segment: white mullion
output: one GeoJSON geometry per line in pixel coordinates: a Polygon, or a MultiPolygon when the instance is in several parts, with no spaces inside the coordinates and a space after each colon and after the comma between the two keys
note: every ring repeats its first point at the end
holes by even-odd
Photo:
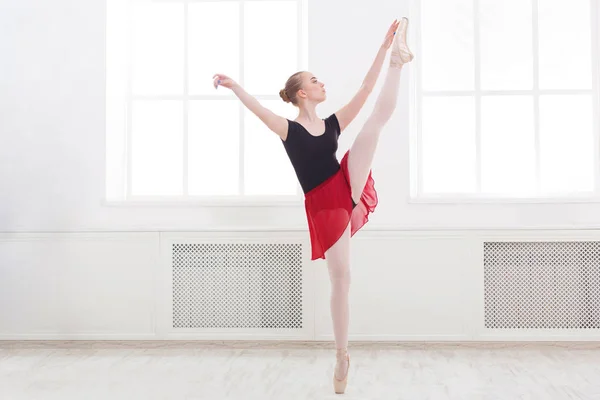
{"type": "MultiPolygon", "coordinates": [[[[303,0],[297,0],[297,36],[297,45],[298,63],[297,70],[301,70],[304,69],[303,38],[304,33],[303,18],[303,0]]],[[[304,193],[298,180],[296,183],[296,196],[300,197],[304,193]]]]}
{"type": "Polygon", "coordinates": [[[188,31],[189,24],[188,17],[189,17],[188,10],[188,0],[184,1],[184,72],[183,108],[183,177],[183,196],[185,197],[189,195],[188,191],[189,191],[188,183],[189,169],[188,157],[189,153],[188,144],[188,125],[189,113],[188,82],[189,84],[188,55],[189,51],[188,47],[189,43],[188,36],[189,36],[188,31]]]}
{"type": "Polygon", "coordinates": [[[532,32],[533,68],[533,89],[532,93],[533,97],[534,127],[535,168],[535,196],[539,195],[541,191],[541,152],[540,129],[540,111],[539,64],[539,25],[538,4],[538,0],[532,0],[532,32]]]}
{"type": "MultiPolygon", "coordinates": [[[[422,77],[422,66],[421,57],[415,58],[415,68],[410,71],[416,74],[414,79],[415,93],[415,118],[414,116],[416,135],[416,162],[412,164],[417,168],[413,173],[412,178],[416,180],[416,196],[420,198],[423,194],[423,151],[422,128],[422,112],[423,100],[422,77]]],[[[421,0],[415,0],[414,7],[417,24],[410,24],[414,27],[416,47],[418,51],[422,51],[421,10],[421,0]]]]}
{"type": "Polygon", "coordinates": [[[131,0],[127,1],[127,45],[127,70],[126,119],[126,195],[125,193],[126,199],[130,199],[132,195],[132,117],[133,95],[132,85],[133,63],[133,37],[132,29],[133,25],[133,5],[131,0]]]}
{"type": "Polygon", "coordinates": [[[481,182],[482,176],[481,136],[481,91],[480,40],[480,25],[479,4],[479,0],[473,0],[474,30],[474,67],[475,101],[475,114],[476,152],[476,192],[481,194],[482,186],[481,182]]]}
{"type": "Polygon", "coordinates": [[[298,50],[302,58],[301,69],[308,69],[308,63],[309,65],[308,56],[308,43],[307,39],[308,27],[308,0],[299,0],[300,6],[300,17],[301,27],[300,31],[302,42],[302,46],[298,50]]]}
{"type": "MultiPolygon", "coordinates": [[[[189,100],[208,100],[212,101],[219,100],[235,100],[238,98],[234,95],[190,95],[189,92],[187,96],[177,95],[136,95],[132,96],[133,100],[172,100],[183,101],[185,97],[189,100]]],[[[252,96],[260,100],[280,100],[280,96],[270,95],[254,95],[252,96]]],[[[589,89],[586,93],[592,92],[589,89]]]]}
{"type": "MultiPolygon", "coordinates": [[[[591,94],[593,90],[587,89],[549,89],[547,90],[479,90],[478,92],[482,96],[513,96],[528,95],[533,96],[534,94],[547,95],[574,95],[591,94]]],[[[450,97],[473,96],[477,95],[477,91],[473,90],[467,91],[422,91],[423,96],[446,96],[450,97]]]]}
{"type": "Polygon", "coordinates": [[[594,193],[597,195],[600,190],[600,159],[599,155],[600,151],[600,7],[597,1],[591,0],[590,4],[592,44],[592,70],[593,110],[594,154],[594,193]]]}
{"type": "MultiPolygon", "coordinates": [[[[244,106],[240,101],[239,108],[239,178],[238,187],[239,195],[244,195],[245,193],[245,134],[244,130],[245,114],[244,106]]],[[[242,87],[245,85],[244,74],[244,55],[245,53],[244,48],[245,44],[244,37],[244,32],[245,26],[244,21],[245,15],[244,1],[240,1],[239,24],[239,43],[240,49],[239,53],[240,59],[239,82],[242,87]]]]}
{"type": "Polygon", "coordinates": [[[297,55],[298,59],[297,70],[301,70],[303,67],[303,57],[304,55],[302,50],[303,48],[303,20],[302,16],[303,10],[302,6],[303,0],[296,0],[297,10],[297,55]]]}

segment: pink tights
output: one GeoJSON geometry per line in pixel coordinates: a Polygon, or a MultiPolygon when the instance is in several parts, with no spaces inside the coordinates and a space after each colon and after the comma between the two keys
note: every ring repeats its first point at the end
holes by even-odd
{"type": "MultiPolygon", "coordinates": [[[[390,67],[372,113],[360,131],[351,147],[348,157],[348,167],[353,200],[358,204],[368,177],[381,130],[391,117],[396,105],[399,86],[401,69],[390,67]]],[[[350,265],[350,227],[349,225],[339,240],[325,253],[331,284],[331,312],[335,341],[338,352],[338,362],[336,366],[336,376],[340,379],[344,376],[348,366],[345,354],[347,350],[348,342],[349,313],[350,265]]]]}

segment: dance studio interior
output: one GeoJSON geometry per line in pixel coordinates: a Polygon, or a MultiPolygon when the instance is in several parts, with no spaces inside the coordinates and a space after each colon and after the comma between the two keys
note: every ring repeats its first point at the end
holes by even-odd
{"type": "Polygon", "coordinates": [[[600,0],[0,0],[0,400],[305,400],[338,399],[385,400],[600,400],[600,0]]]}

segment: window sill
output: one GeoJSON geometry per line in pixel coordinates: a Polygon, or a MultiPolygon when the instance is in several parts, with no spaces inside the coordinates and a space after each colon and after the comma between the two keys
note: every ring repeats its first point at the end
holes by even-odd
{"type": "Polygon", "coordinates": [[[486,204],[494,205],[515,204],[569,204],[592,203],[600,203],[600,196],[594,195],[569,196],[559,197],[525,197],[521,198],[511,197],[490,197],[471,195],[441,195],[439,196],[429,195],[427,196],[411,196],[408,201],[411,204],[452,204],[456,205],[471,204],[483,205],[486,204]]]}
{"type": "Polygon", "coordinates": [[[132,207],[136,208],[141,207],[183,208],[206,207],[303,207],[303,201],[301,197],[285,196],[279,197],[275,196],[269,197],[255,197],[247,198],[241,197],[237,198],[227,197],[203,197],[186,199],[160,198],[155,198],[142,199],[136,198],[125,200],[103,200],[103,205],[109,207],[132,207]]]}

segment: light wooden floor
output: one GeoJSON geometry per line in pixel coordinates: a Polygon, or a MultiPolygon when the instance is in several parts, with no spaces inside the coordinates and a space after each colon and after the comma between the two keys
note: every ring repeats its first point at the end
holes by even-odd
{"type": "Polygon", "coordinates": [[[174,342],[0,342],[0,400],[38,399],[76,399],[80,400],[107,399],[147,400],[156,399],[248,399],[402,399],[500,399],[504,400],[521,399],[543,400],[568,399],[600,399],[600,344],[394,344],[374,343],[354,344],[351,348],[351,366],[347,394],[342,396],[333,394],[331,382],[335,354],[330,343],[300,343],[174,342]]]}

